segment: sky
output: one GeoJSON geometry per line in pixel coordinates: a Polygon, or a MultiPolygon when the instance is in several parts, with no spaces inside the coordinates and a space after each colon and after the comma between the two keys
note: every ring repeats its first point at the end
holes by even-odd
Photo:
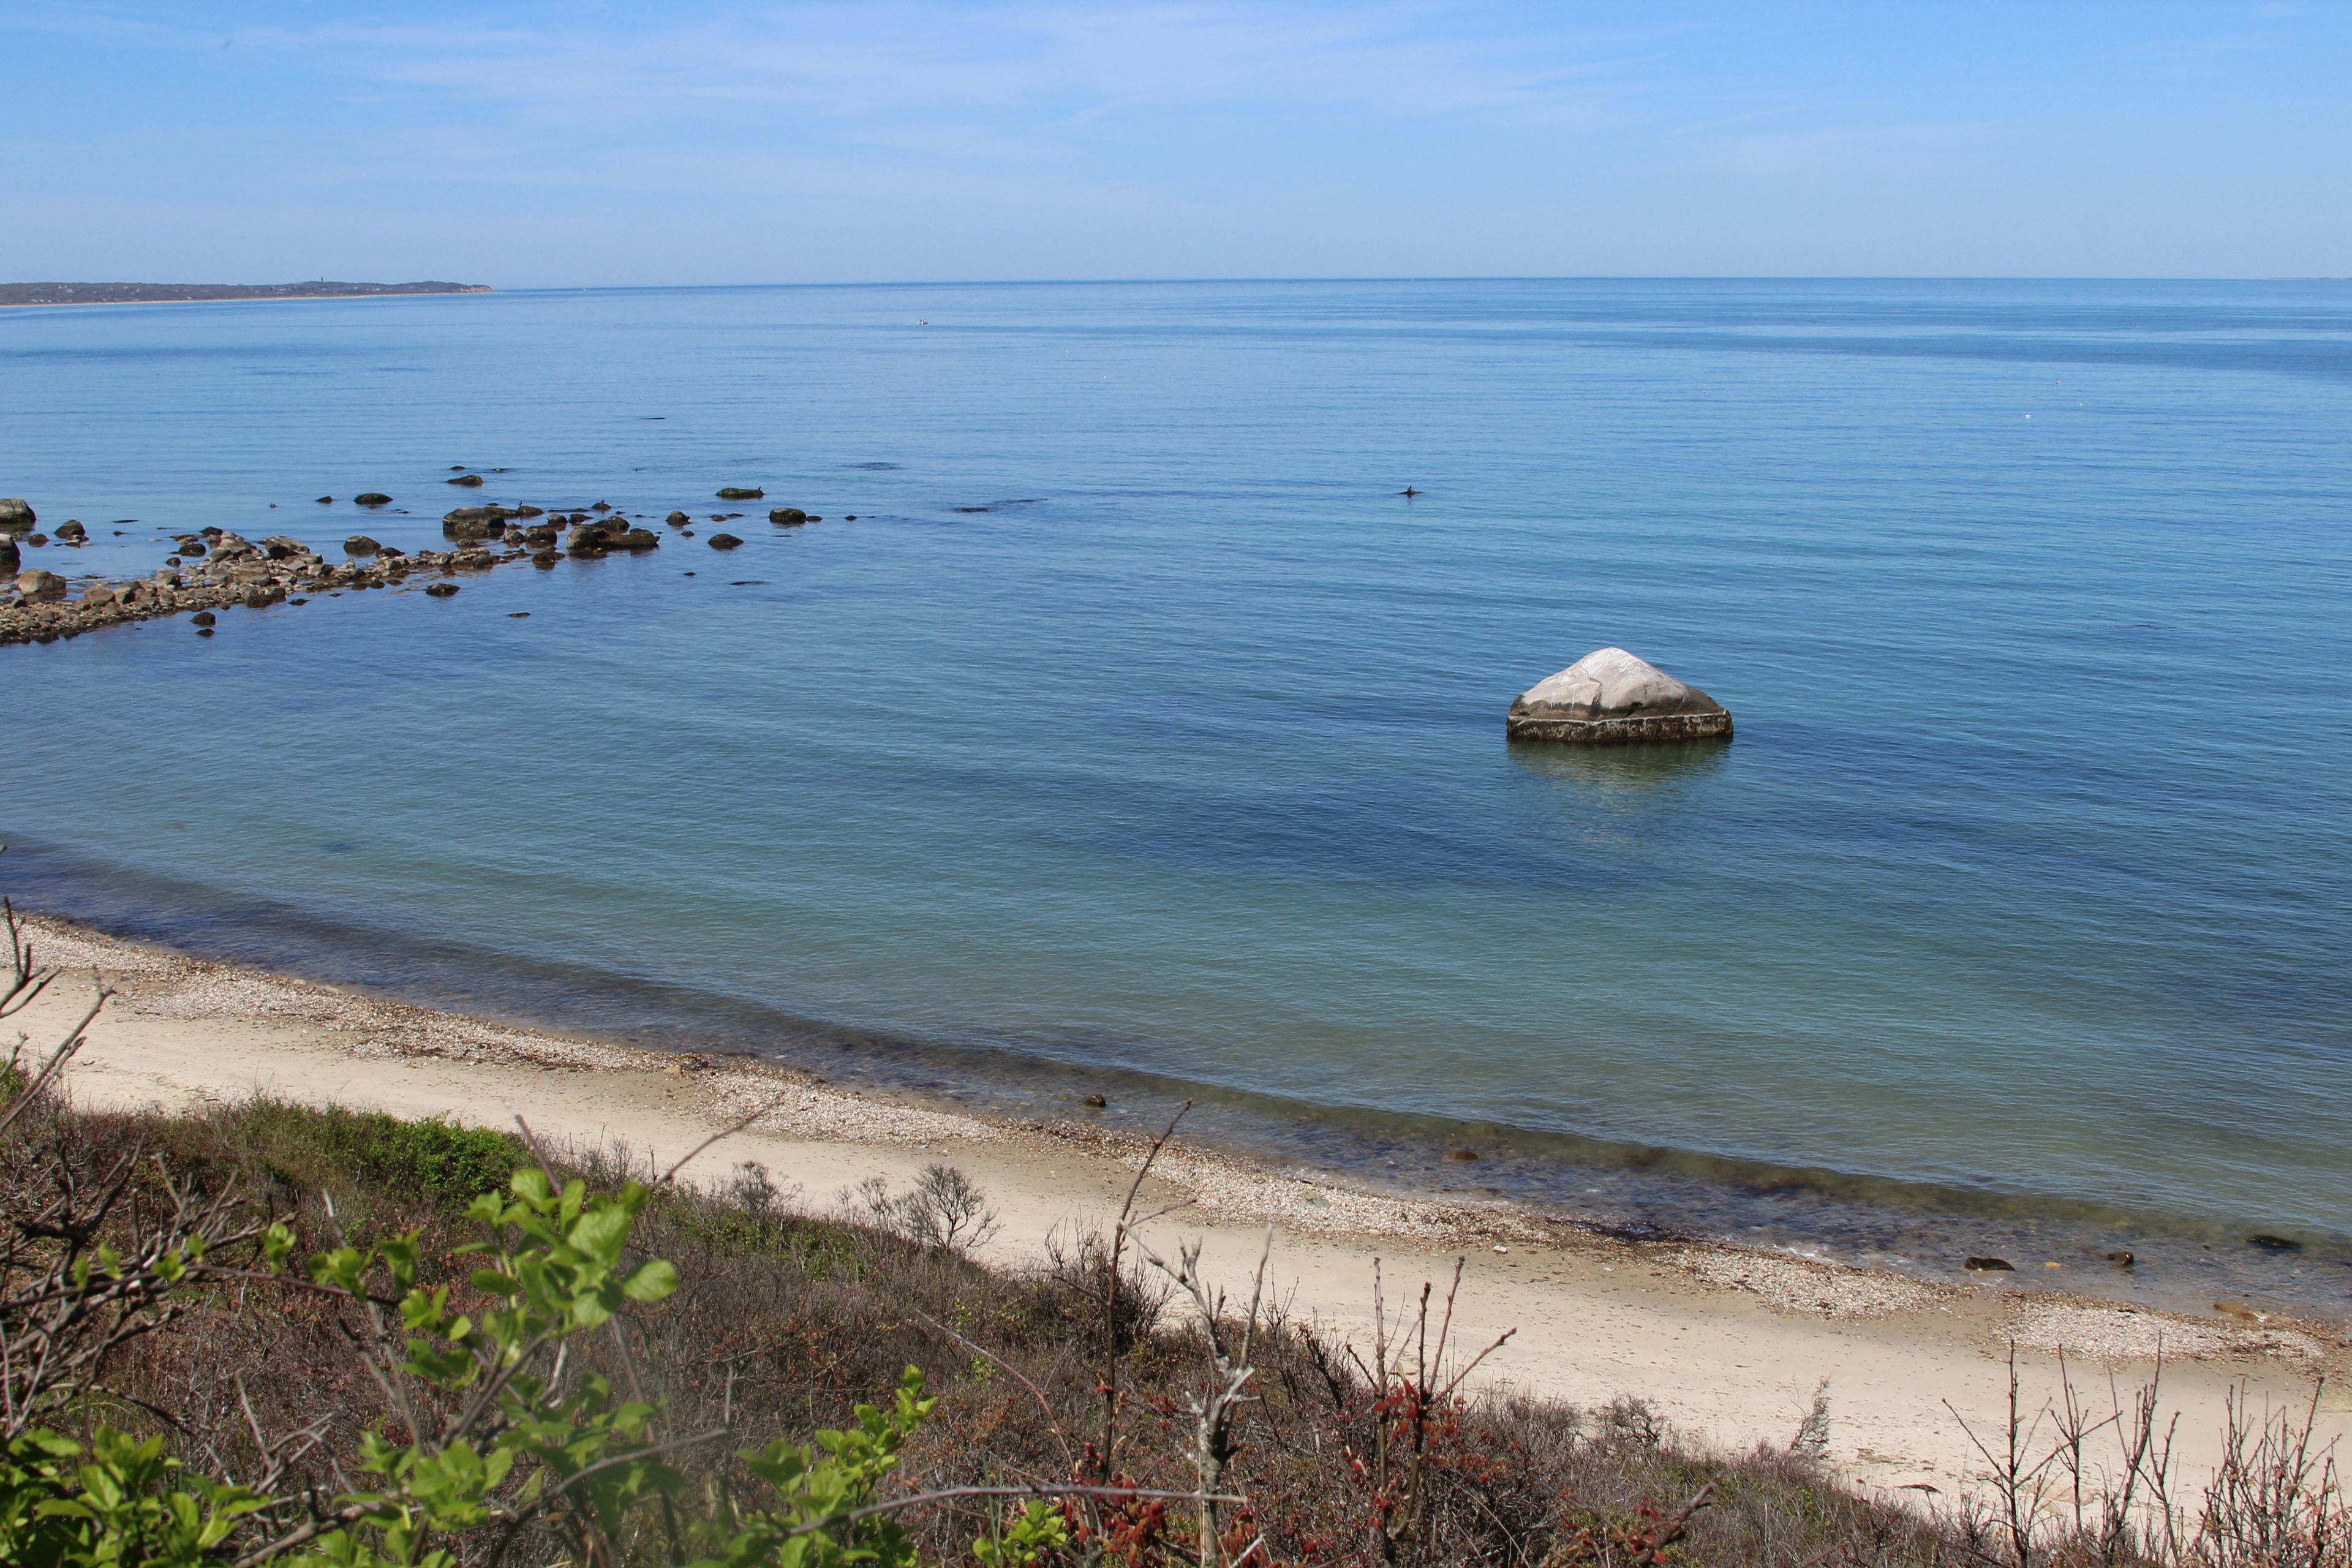
{"type": "Polygon", "coordinates": [[[0,280],[246,281],[446,279],[502,287],[1034,279],[1493,276],[2307,277],[2352,275],[2352,4],[1806,3],[1222,3],[1218,0],[748,5],[500,0],[366,6],[312,0],[113,5],[0,0],[0,280]]]}

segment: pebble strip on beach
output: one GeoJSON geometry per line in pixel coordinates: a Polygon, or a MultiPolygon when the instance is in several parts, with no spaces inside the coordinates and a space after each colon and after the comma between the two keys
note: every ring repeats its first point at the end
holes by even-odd
{"type": "MultiPolygon", "coordinates": [[[[125,582],[91,581],[72,599],[68,580],[52,570],[24,565],[20,546],[48,543],[47,536],[33,531],[36,514],[21,500],[0,499],[0,645],[66,639],[100,627],[194,611],[199,635],[211,635],[215,610],[308,602],[302,595],[401,586],[414,577],[432,577],[426,594],[442,597],[457,591],[457,575],[526,560],[548,569],[563,561],[658,549],[663,535],[632,522],[604,502],[579,510],[551,513],[538,506],[459,506],[444,516],[442,531],[454,548],[409,552],[356,533],[344,542],[345,562],[331,562],[299,540],[280,534],[256,542],[215,527],[175,536],[174,552],[152,575],[125,582]]],[[[767,515],[780,529],[823,520],[797,508],[779,507],[767,515]]],[[[83,525],[70,520],[57,530],[57,543],[76,547],[88,540],[83,525]]],[[[673,510],[665,521],[685,537],[693,537],[689,514],[673,510]]],[[[758,499],[763,492],[731,487],[719,493],[723,500],[758,499]]],[[[714,549],[730,549],[743,542],[722,531],[707,540],[714,549]]],[[[391,497],[371,492],[357,499],[370,509],[389,504],[391,497]]],[[[730,512],[710,521],[722,522],[743,514],[730,512]]]]}

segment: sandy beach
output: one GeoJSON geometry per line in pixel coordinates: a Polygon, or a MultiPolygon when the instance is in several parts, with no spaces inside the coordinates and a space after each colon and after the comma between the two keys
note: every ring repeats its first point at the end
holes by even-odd
{"type": "MultiPolygon", "coordinates": [[[[1271,1226],[1273,1289],[1293,1316],[1368,1333],[1377,1258],[1391,1302],[1467,1259],[1456,1331],[1472,1345],[1514,1331],[1481,1371],[1486,1386],[1597,1405],[1637,1397],[1688,1434],[1729,1448],[1787,1444],[1825,1386],[1832,1458],[1859,1487],[1948,1502],[1981,1468],[1966,1427],[1990,1438],[2006,1416],[2011,1343],[2030,1409],[2055,1396],[2064,1375],[2104,1414],[2114,1384],[2126,1398],[2162,1363],[2165,1404],[2180,1414],[2179,1453],[2189,1473],[2208,1463],[2233,1393],[2260,1410],[2306,1406],[2318,1384],[2321,1427],[2330,1440],[2352,1431],[2352,1346],[2342,1325],[2222,1314],[2189,1318],[2002,1284],[1948,1286],[1718,1246],[1620,1241],[1500,1205],[1475,1207],[1358,1191],[1313,1174],[1257,1168],[1177,1142],[1148,1184],[1149,1240],[1164,1252],[1195,1236],[1227,1284],[1243,1289],[1271,1226]]],[[[1108,1221],[1142,1156],[1138,1142],[1081,1126],[983,1119],[837,1089],[745,1058],[625,1048],[471,1019],[158,950],[37,917],[27,923],[44,960],[67,972],[20,1024],[35,1049],[47,1050],[82,1011],[99,980],[116,989],[70,1073],[71,1094],[86,1109],[184,1108],[258,1094],[502,1127],[521,1115],[542,1138],[618,1144],[661,1169],[736,1121],[750,1123],[688,1161],[682,1178],[710,1181],[752,1162],[814,1209],[870,1175],[902,1181],[932,1162],[950,1161],[983,1184],[1003,1222],[982,1256],[1011,1268],[1034,1262],[1055,1233],[1108,1221]]]]}

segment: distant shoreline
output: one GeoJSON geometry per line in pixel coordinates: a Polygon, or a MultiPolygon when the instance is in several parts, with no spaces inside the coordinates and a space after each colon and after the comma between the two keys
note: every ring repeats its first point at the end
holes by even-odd
{"type": "Polygon", "coordinates": [[[489,286],[433,281],[385,284],[320,281],[303,283],[237,285],[215,284],[91,283],[45,282],[0,284],[0,308],[62,305],[215,302],[236,300],[307,300],[486,293],[494,291],[489,286]]]}

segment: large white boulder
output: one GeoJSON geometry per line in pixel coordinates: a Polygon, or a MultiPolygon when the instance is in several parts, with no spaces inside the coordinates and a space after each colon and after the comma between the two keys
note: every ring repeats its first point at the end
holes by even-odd
{"type": "Polygon", "coordinates": [[[1597,742],[1686,739],[1731,733],[1730,714],[1711,698],[1621,647],[1599,648],[1522,693],[1509,708],[1508,733],[1525,739],[1597,742]]]}

